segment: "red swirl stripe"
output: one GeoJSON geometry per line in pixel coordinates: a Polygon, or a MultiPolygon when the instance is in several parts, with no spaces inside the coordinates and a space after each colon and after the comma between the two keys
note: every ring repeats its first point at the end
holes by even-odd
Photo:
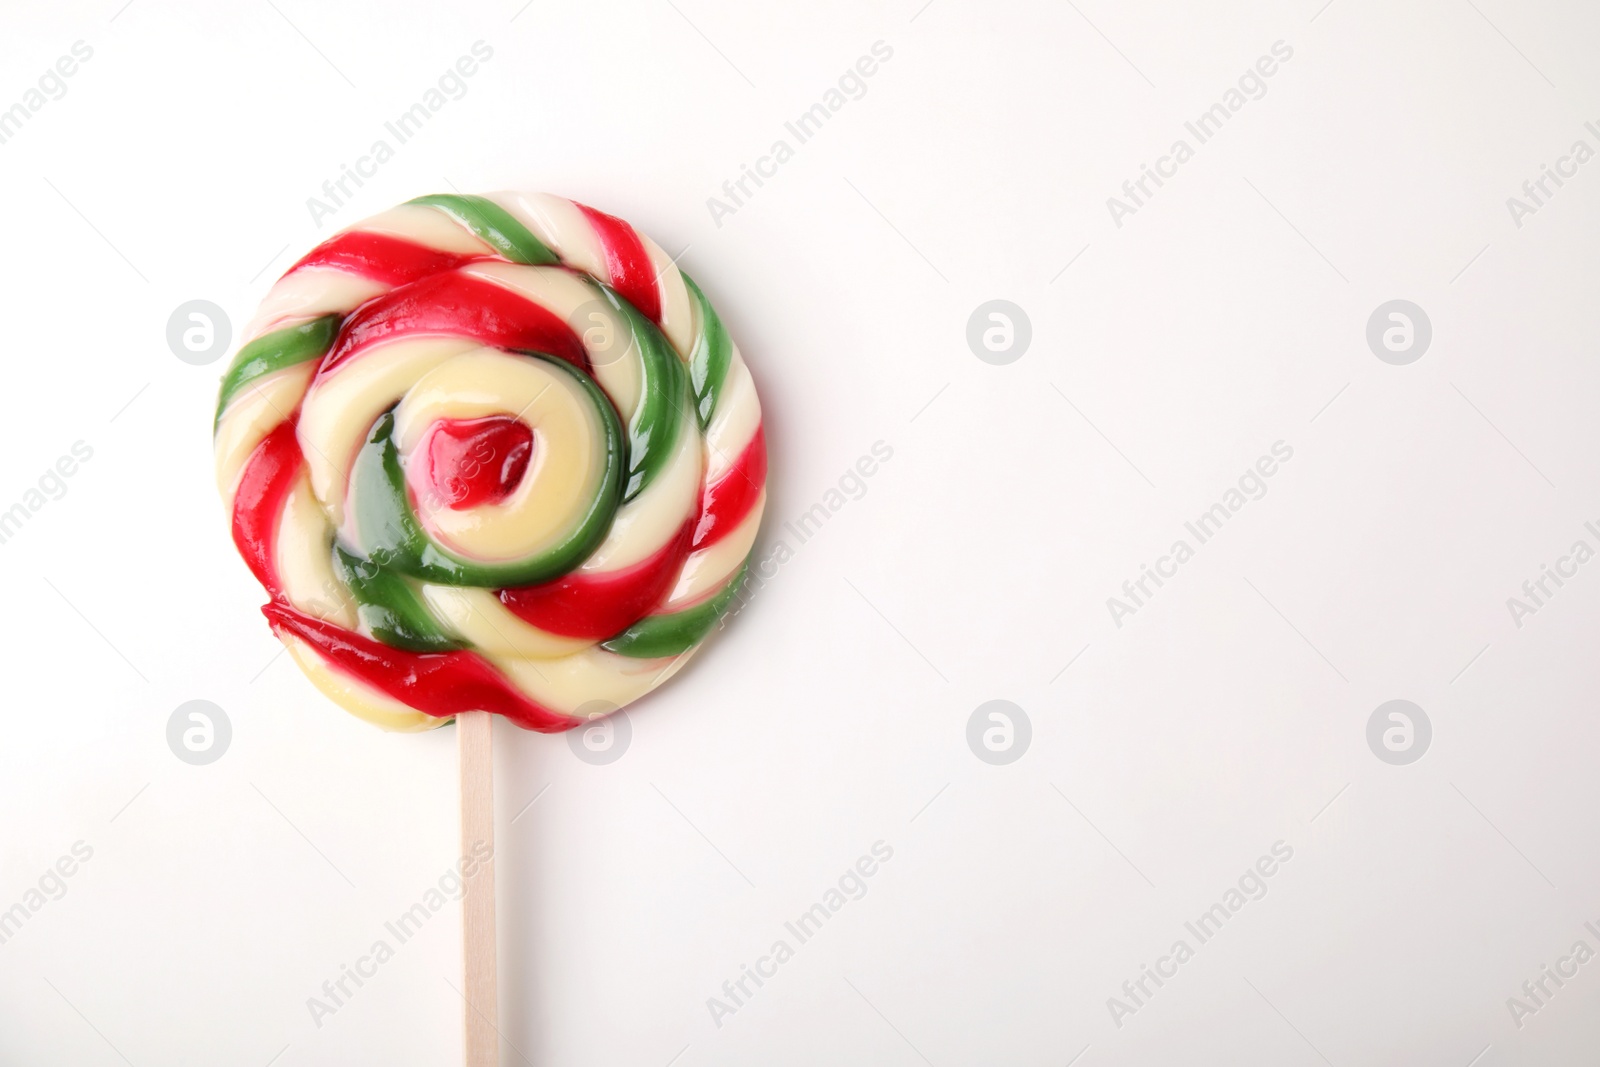
{"type": "Polygon", "coordinates": [[[507,416],[491,416],[468,420],[443,418],[431,425],[418,452],[418,460],[407,471],[414,496],[434,499],[457,511],[504,500],[522,480],[533,453],[533,433],[526,423],[507,416]]]}
{"type": "Polygon", "coordinates": [[[356,231],[338,235],[319,245],[288,270],[285,276],[301,269],[313,267],[333,268],[365,277],[390,287],[405,285],[429,275],[454,269],[468,262],[491,257],[453,253],[430,248],[404,239],[372,232],[356,231]]]}
{"type": "Polygon", "coordinates": [[[275,565],[275,548],[280,517],[295,479],[305,463],[296,435],[297,415],[280,424],[259,443],[246,463],[234,500],[233,539],[244,560],[273,598],[281,597],[282,589],[275,565]]]}
{"type": "Polygon", "coordinates": [[[611,283],[626,300],[656,325],[661,325],[661,309],[655,269],[637,232],[625,221],[581,204],[576,204],[596,231],[605,254],[611,283]]]}
{"type": "Polygon", "coordinates": [[[547,632],[574,638],[601,640],[616,635],[641,618],[666,596],[688,553],[691,526],[687,522],[669,542],[652,555],[629,567],[596,575],[572,574],[548,583],[499,590],[499,598],[506,608],[520,619],[547,632]]]}
{"type": "Polygon", "coordinates": [[[763,425],[758,425],[756,432],[729,470],[715,482],[706,486],[703,492],[698,522],[693,537],[692,548],[699,550],[716,543],[739,526],[759,499],[766,480],[767,462],[763,425]]]}
{"type": "Polygon", "coordinates": [[[474,652],[414,653],[397,649],[297,611],[279,600],[263,606],[263,613],[280,637],[285,632],[308,643],[333,667],[403,703],[438,719],[464,712],[481,710],[500,714],[523,728],[543,732],[559,732],[580,724],[580,720],[532,702],[482,657],[474,652]]]}
{"type": "Polygon", "coordinates": [[[465,337],[502,349],[540,352],[568,362],[590,377],[592,369],[580,338],[565,321],[549,310],[493,282],[455,271],[428,277],[393,290],[362,305],[342,325],[337,339],[318,373],[326,374],[363,347],[409,335],[465,337]]]}

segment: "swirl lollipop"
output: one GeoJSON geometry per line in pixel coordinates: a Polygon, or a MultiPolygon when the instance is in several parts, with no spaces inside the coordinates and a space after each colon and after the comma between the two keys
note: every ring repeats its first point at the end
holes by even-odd
{"type": "Polygon", "coordinates": [[[561,731],[639,698],[674,673],[702,643],[736,596],[764,507],[766,462],[759,403],[749,372],[707,299],[659,247],[621,220],[556,196],[514,194],[426,196],[369,219],[321,243],[285,273],[267,295],[222,383],[215,424],[216,470],[238,549],[271,598],[262,611],[293,657],[318,688],[352,713],[392,730],[421,730],[460,718],[465,786],[488,786],[488,712],[538,732],[561,731]]]}

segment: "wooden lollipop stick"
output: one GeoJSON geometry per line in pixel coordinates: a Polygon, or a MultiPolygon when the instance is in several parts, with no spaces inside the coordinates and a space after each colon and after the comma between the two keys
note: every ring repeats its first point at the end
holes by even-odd
{"type": "Polygon", "coordinates": [[[465,1067],[496,1067],[498,1062],[496,933],[495,928],[494,810],[493,797],[492,716],[486,712],[470,712],[457,715],[461,794],[461,844],[463,856],[489,855],[466,881],[463,901],[464,919],[465,1067]]]}

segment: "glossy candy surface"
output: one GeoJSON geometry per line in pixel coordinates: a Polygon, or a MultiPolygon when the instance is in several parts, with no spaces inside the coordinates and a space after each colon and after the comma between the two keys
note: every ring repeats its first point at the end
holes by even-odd
{"type": "Polygon", "coordinates": [[[427,729],[464,710],[491,710],[529,729],[555,732],[638,698],[672,675],[706,638],[737,596],[765,502],[766,456],[759,403],[744,361],[699,288],[656,246],[620,219],[551,195],[422,197],[330,237],[289,269],[270,291],[222,382],[215,423],[217,479],[242,557],[269,594],[267,621],[318,687],[353,713],[395,730],[427,729]]]}

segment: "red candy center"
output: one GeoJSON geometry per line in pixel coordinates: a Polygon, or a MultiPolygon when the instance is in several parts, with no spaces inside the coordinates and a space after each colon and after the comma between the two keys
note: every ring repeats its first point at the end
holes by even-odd
{"type": "Polygon", "coordinates": [[[530,427],[511,417],[495,416],[470,420],[443,419],[433,426],[419,457],[423,466],[415,488],[428,495],[423,501],[458,510],[499,502],[516,490],[527,469],[532,454],[533,436],[530,427]]]}

